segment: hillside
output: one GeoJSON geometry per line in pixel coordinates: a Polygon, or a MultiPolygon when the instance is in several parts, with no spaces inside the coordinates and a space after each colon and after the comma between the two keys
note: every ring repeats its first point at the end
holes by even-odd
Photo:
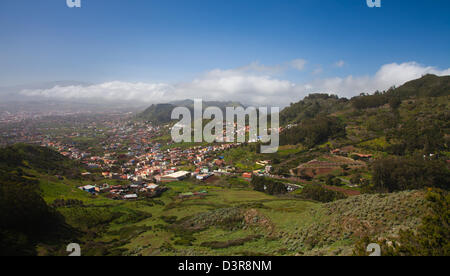
{"type": "Polygon", "coordinates": [[[450,96],[450,76],[444,76],[440,77],[435,75],[428,74],[419,79],[410,81],[399,87],[390,91],[389,94],[400,97],[403,99],[407,99],[413,97],[431,97],[450,96]]]}
{"type": "MultiPolygon", "coordinates": [[[[394,87],[386,91],[382,92],[377,91],[373,94],[364,94],[354,97],[349,100],[344,98],[340,98],[334,95],[322,94],[312,94],[282,110],[280,114],[280,121],[282,125],[295,124],[308,119],[314,118],[318,116],[326,116],[331,115],[345,111],[349,111],[354,108],[358,110],[381,107],[388,104],[397,108],[402,101],[427,98],[442,97],[446,97],[450,96],[450,76],[445,76],[425,75],[422,78],[408,82],[397,88],[394,87]]],[[[446,101],[441,102],[446,104],[446,101]]]]}
{"type": "Polygon", "coordinates": [[[380,194],[355,196],[347,199],[324,204],[319,211],[313,211],[310,215],[314,217],[314,223],[305,228],[290,234],[285,239],[285,243],[290,245],[306,255],[351,255],[354,247],[352,242],[367,236],[373,237],[374,240],[383,238],[388,239],[397,236],[400,230],[417,229],[422,222],[423,217],[428,211],[428,206],[425,199],[425,193],[420,191],[409,191],[384,195],[380,194]]]}
{"type": "MultiPolygon", "coordinates": [[[[151,122],[155,124],[166,124],[172,121],[171,116],[173,109],[177,107],[187,107],[191,112],[192,117],[194,106],[194,100],[184,100],[182,101],[175,101],[163,104],[152,105],[142,112],[136,115],[136,118],[139,120],[147,121],[151,122]]],[[[227,107],[231,107],[244,106],[237,102],[204,101],[203,106],[204,110],[208,107],[218,107],[224,111],[227,107]]]]}
{"type": "Polygon", "coordinates": [[[80,173],[79,168],[79,164],[76,163],[50,149],[26,144],[17,144],[12,146],[0,149],[0,170],[13,170],[17,168],[30,169],[35,170],[41,173],[47,173],[57,175],[62,175],[70,177],[79,177],[80,173]]]}
{"type": "Polygon", "coordinates": [[[1,246],[0,255],[36,255],[36,244],[43,242],[49,243],[60,242],[64,239],[73,237],[76,232],[64,222],[64,218],[54,209],[46,203],[42,197],[42,191],[39,183],[40,173],[57,173],[62,176],[68,177],[79,176],[76,163],[69,160],[49,149],[19,144],[14,146],[0,149],[0,242],[1,246]]]}
{"type": "Polygon", "coordinates": [[[272,174],[294,177],[306,183],[319,183],[335,189],[365,191],[373,189],[378,192],[384,189],[389,191],[414,187],[437,187],[449,189],[449,174],[450,112],[450,97],[448,87],[449,77],[441,77],[426,75],[420,79],[409,82],[400,87],[368,95],[364,94],[350,99],[341,99],[336,96],[323,94],[313,94],[283,110],[280,115],[283,127],[280,137],[281,145],[278,152],[270,155],[259,154],[256,146],[244,145],[224,154],[226,161],[231,162],[242,172],[264,168],[254,164],[259,160],[270,160],[273,168],[272,174]],[[429,156],[425,161],[423,156],[429,156]]]}
{"type": "Polygon", "coordinates": [[[174,105],[170,104],[155,104],[157,105],[152,105],[142,112],[137,115],[137,119],[147,121],[149,121],[156,124],[165,124],[170,122],[171,121],[171,117],[172,111],[175,107],[174,105]]]}
{"type": "Polygon", "coordinates": [[[280,112],[280,121],[281,125],[294,124],[299,122],[303,120],[310,119],[320,115],[328,115],[343,109],[349,101],[345,99],[340,99],[338,96],[325,94],[311,94],[300,101],[296,103],[291,103],[290,107],[287,107],[280,112]]]}
{"type": "MultiPolygon", "coordinates": [[[[8,166],[9,172],[2,172],[1,207],[2,222],[8,222],[0,227],[2,236],[1,244],[11,246],[12,250],[2,251],[2,255],[66,255],[65,246],[70,242],[76,241],[81,244],[83,255],[283,255],[350,254],[354,244],[366,233],[382,237],[394,234],[400,229],[416,229],[426,211],[423,192],[404,192],[387,195],[364,195],[324,204],[295,197],[280,197],[254,191],[249,183],[238,178],[220,177],[206,183],[188,179],[182,182],[165,184],[170,190],[157,199],[126,202],[119,202],[100,196],[92,196],[76,187],[93,182],[86,179],[77,180],[65,177],[61,179],[44,173],[39,173],[39,168],[33,168],[33,164],[43,157],[70,163],[55,152],[32,146],[20,145],[0,150],[1,155],[17,153],[26,165],[8,166]],[[207,191],[207,196],[188,199],[179,199],[180,194],[194,191],[207,191]],[[47,233],[59,230],[60,236],[50,238],[44,234],[37,235],[40,224],[47,233]],[[29,241],[26,245],[10,239],[24,234],[29,241]],[[33,234],[26,231],[28,223],[33,223],[33,234]],[[21,184],[27,178],[30,189],[23,188],[21,184]],[[9,176],[10,180],[5,180],[5,176],[9,176]],[[14,174],[19,178],[13,179],[14,174]]],[[[3,160],[2,167],[6,167],[3,160]]]]}
{"type": "Polygon", "coordinates": [[[449,120],[450,76],[440,77],[432,75],[426,75],[420,79],[409,82],[398,88],[393,88],[383,92],[377,92],[371,95],[363,95],[355,97],[349,100],[323,94],[310,95],[303,100],[288,107],[279,114],[282,125],[289,128],[281,136],[282,145],[306,143],[309,148],[329,141],[336,147],[347,145],[353,145],[376,146],[371,142],[378,143],[377,147],[371,147],[371,150],[386,151],[393,154],[400,155],[417,150],[424,150],[430,153],[444,152],[448,151],[448,134],[450,129],[449,120]],[[343,126],[346,134],[342,133],[343,126]]]}

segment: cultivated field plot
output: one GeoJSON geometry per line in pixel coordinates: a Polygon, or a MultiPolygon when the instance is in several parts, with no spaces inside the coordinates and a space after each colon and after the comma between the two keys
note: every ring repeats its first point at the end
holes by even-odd
{"type": "Polygon", "coordinates": [[[319,175],[328,174],[336,170],[340,170],[344,166],[348,166],[348,168],[353,169],[363,168],[366,167],[366,163],[362,161],[352,159],[347,157],[332,155],[325,155],[321,157],[299,165],[296,169],[298,173],[302,173],[307,174],[312,176],[319,175]]]}

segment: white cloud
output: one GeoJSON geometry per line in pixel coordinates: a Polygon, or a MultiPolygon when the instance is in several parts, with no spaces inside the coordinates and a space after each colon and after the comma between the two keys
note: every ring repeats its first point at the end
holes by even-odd
{"type": "Polygon", "coordinates": [[[419,78],[426,74],[433,74],[441,76],[446,75],[450,75],[450,68],[443,70],[438,70],[437,68],[429,66],[422,66],[415,62],[408,62],[400,64],[395,63],[389,64],[382,66],[380,70],[376,74],[374,79],[376,83],[382,84],[385,87],[391,84],[398,86],[410,80],[419,78]]]}
{"type": "Polygon", "coordinates": [[[130,83],[117,81],[87,86],[58,86],[48,89],[24,90],[20,92],[24,95],[31,96],[40,96],[52,98],[73,99],[97,99],[97,98],[109,100],[136,100],[150,102],[154,99],[159,99],[174,90],[174,89],[171,85],[162,83],[158,84],[144,83],[130,83]]]}
{"type": "Polygon", "coordinates": [[[411,80],[417,79],[426,74],[433,74],[441,76],[446,75],[450,75],[450,68],[444,70],[440,70],[434,67],[428,66],[423,66],[415,62],[408,62],[399,64],[395,63],[383,65],[376,73],[374,76],[362,76],[356,77],[351,75],[344,78],[333,78],[322,80],[314,81],[314,87],[320,87],[325,91],[333,92],[342,96],[351,97],[363,92],[367,93],[371,93],[377,90],[382,91],[394,86],[399,86],[411,80]]]}
{"type": "Polygon", "coordinates": [[[295,59],[290,62],[290,65],[295,69],[300,71],[304,70],[307,63],[307,61],[303,59],[295,59]]]}
{"type": "Polygon", "coordinates": [[[198,78],[186,83],[171,84],[159,83],[155,84],[149,83],[134,83],[117,81],[87,86],[56,86],[50,89],[45,89],[23,90],[21,94],[29,96],[38,96],[50,98],[95,100],[94,99],[135,101],[141,103],[163,103],[176,100],[199,98],[206,100],[230,100],[261,105],[284,105],[284,102],[289,102],[288,97],[295,87],[295,84],[287,80],[276,79],[267,74],[259,74],[240,69],[232,70],[223,70],[217,69],[209,72],[198,78]]]}
{"type": "Polygon", "coordinates": [[[276,65],[270,66],[262,64],[258,62],[253,62],[247,65],[236,69],[236,71],[247,72],[261,73],[265,73],[273,75],[274,74],[278,74],[284,71],[285,70],[285,66],[280,65],[276,65]]]}
{"type": "Polygon", "coordinates": [[[337,61],[334,65],[336,66],[334,67],[342,68],[345,64],[346,63],[342,60],[337,61]]]}
{"type": "Polygon", "coordinates": [[[364,92],[373,92],[377,90],[385,90],[394,85],[398,86],[410,80],[420,78],[423,74],[450,75],[450,69],[440,70],[434,67],[420,65],[414,62],[408,62],[399,64],[395,63],[383,65],[373,76],[351,76],[319,79],[304,83],[295,83],[288,80],[279,79],[272,76],[273,71],[257,63],[252,64],[246,67],[230,70],[223,70],[219,69],[213,70],[189,82],[173,84],[161,83],[134,83],[117,81],[87,86],[56,86],[50,89],[23,90],[21,94],[31,96],[40,96],[52,98],[75,99],[87,99],[124,100],[135,101],[141,103],[161,103],[176,100],[199,98],[206,100],[228,100],[239,101],[243,103],[267,106],[278,106],[282,107],[299,100],[308,94],[317,92],[337,94],[341,96],[351,97],[364,92]]]}
{"type": "Polygon", "coordinates": [[[323,68],[319,66],[320,67],[318,67],[314,70],[313,70],[312,74],[314,75],[318,75],[322,73],[323,72],[323,68]]]}

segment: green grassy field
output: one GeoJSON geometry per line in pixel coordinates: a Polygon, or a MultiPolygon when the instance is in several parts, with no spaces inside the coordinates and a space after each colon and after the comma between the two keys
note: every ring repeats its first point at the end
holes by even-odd
{"type": "MultiPolygon", "coordinates": [[[[83,206],[69,206],[57,208],[68,224],[84,233],[80,238],[84,255],[199,255],[286,255],[335,253],[350,254],[352,246],[358,237],[344,231],[331,229],[328,225],[347,220],[352,221],[354,213],[360,216],[366,211],[374,215],[376,208],[384,208],[380,202],[375,205],[359,200],[345,200],[330,204],[324,204],[298,199],[294,197],[277,197],[254,191],[250,187],[243,185],[245,181],[240,179],[222,177],[211,183],[201,183],[191,180],[166,184],[169,190],[158,199],[133,201],[114,201],[101,196],[94,197],[78,189],[79,181],[62,181],[55,179],[41,180],[41,187],[45,200],[50,204],[56,199],[77,199],[83,201],[83,206]],[[208,192],[207,197],[180,199],[179,194],[204,190],[208,192]],[[320,242],[314,242],[314,232],[320,233],[320,242]],[[359,212],[352,212],[353,208],[360,208],[359,212]],[[331,205],[336,212],[330,212],[331,205]],[[328,235],[334,238],[328,240],[328,235]]],[[[393,210],[389,216],[396,226],[402,221],[400,213],[410,209],[402,207],[402,203],[415,204],[408,200],[409,193],[391,196],[400,201],[395,203],[399,213],[393,210]]],[[[411,226],[417,224],[420,213],[410,214],[411,226]]],[[[382,200],[393,204],[389,196],[382,200]]],[[[371,220],[380,220],[374,216],[371,220]]],[[[41,248],[38,252],[47,252],[41,248]]],[[[351,223],[351,227],[359,228],[351,223]]],[[[364,215],[359,220],[364,221],[364,215]]]]}

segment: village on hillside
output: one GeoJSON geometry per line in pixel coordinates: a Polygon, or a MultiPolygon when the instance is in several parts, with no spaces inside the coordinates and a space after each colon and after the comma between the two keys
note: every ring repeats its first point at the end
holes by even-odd
{"type": "MultiPolygon", "coordinates": [[[[279,179],[287,178],[273,173],[273,165],[270,160],[256,160],[254,165],[261,169],[255,170],[238,170],[233,162],[225,162],[223,154],[227,151],[242,145],[238,143],[194,144],[187,146],[175,144],[170,139],[160,140],[170,129],[170,125],[160,126],[154,126],[150,123],[130,121],[126,114],[114,114],[109,116],[99,115],[94,119],[88,116],[82,117],[75,115],[58,116],[46,118],[46,124],[40,124],[39,119],[21,121],[21,125],[29,125],[29,128],[22,128],[21,132],[12,132],[8,129],[10,136],[14,135],[14,142],[32,143],[51,148],[71,159],[80,161],[87,168],[81,175],[87,179],[100,175],[105,181],[101,184],[97,181],[91,185],[79,186],[80,189],[92,194],[102,194],[107,197],[119,200],[135,200],[141,198],[151,198],[158,197],[167,190],[165,183],[179,181],[189,178],[203,182],[215,176],[228,175],[238,176],[249,181],[255,176],[264,176],[279,179]],[[62,131],[60,125],[68,122],[77,124],[62,131]]],[[[307,178],[327,174],[342,167],[347,167],[352,169],[365,168],[372,155],[359,153],[352,146],[330,150],[328,157],[299,164],[297,168],[291,169],[291,183],[285,182],[287,191],[292,192],[299,188],[298,183],[304,181],[303,176],[307,178]]],[[[249,133],[249,127],[241,129],[236,128],[235,133],[249,133]]],[[[186,197],[194,195],[182,195],[186,197]]]]}

